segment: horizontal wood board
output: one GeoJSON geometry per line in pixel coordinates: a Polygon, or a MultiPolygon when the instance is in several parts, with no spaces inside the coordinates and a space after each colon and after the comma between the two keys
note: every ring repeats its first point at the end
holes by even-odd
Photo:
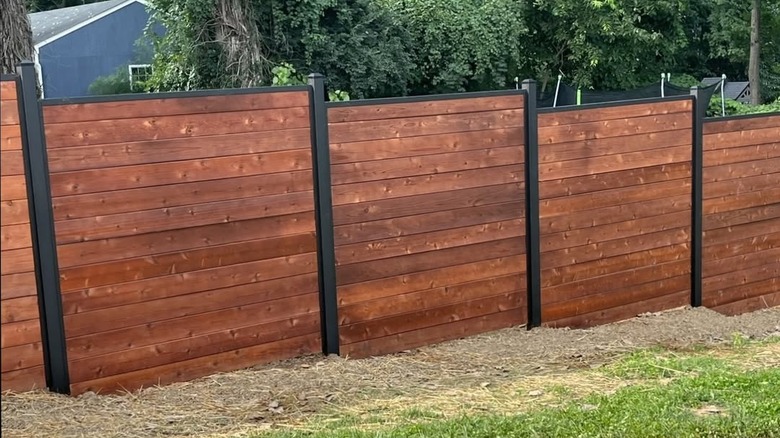
{"type": "Polygon", "coordinates": [[[0,295],[0,330],[2,334],[0,347],[2,391],[23,391],[45,387],[45,382],[36,280],[34,268],[30,219],[28,207],[27,189],[21,137],[20,116],[16,80],[3,81],[0,90],[0,172],[2,183],[0,222],[0,263],[2,267],[0,295]]]}
{"type": "Polygon", "coordinates": [[[693,104],[690,99],[540,114],[539,120],[541,261],[542,275],[542,321],[544,325],[584,327],[625,319],[644,312],[663,310],[688,304],[690,295],[691,243],[691,177],[693,104]]]}
{"type": "Polygon", "coordinates": [[[704,124],[704,176],[703,295],[703,304],[719,312],[732,315],[780,305],[780,115],[758,115],[754,117],[725,120],[710,121],[704,124]]]}
{"type": "Polygon", "coordinates": [[[341,354],[358,357],[389,353],[526,322],[524,178],[524,102],[521,93],[504,95],[443,100],[384,103],[332,107],[328,110],[331,151],[341,354]]]}
{"type": "Polygon", "coordinates": [[[43,106],[48,149],[65,326],[72,392],[110,391],[178,381],[318,351],[320,334],[308,92],[274,92],[43,106]]]}

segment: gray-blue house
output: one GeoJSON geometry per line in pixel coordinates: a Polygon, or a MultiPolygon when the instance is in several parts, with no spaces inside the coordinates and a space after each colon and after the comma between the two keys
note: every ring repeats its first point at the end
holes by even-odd
{"type": "Polygon", "coordinates": [[[44,98],[72,97],[89,95],[88,86],[98,77],[113,74],[120,68],[127,68],[137,75],[148,73],[152,55],[151,49],[139,51],[137,43],[143,36],[149,17],[146,1],[142,0],[111,0],[102,2],[29,14],[35,48],[35,60],[43,90],[44,98]]]}

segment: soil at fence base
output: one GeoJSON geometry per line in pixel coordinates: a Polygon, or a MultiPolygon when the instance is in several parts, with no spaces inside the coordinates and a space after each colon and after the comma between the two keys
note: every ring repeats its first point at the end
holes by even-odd
{"type": "Polygon", "coordinates": [[[289,424],[333,406],[371,397],[391,397],[395,394],[408,394],[425,387],[474,387],[507,378],[560,372],[566,368],[591,366],[623,352],[656,345],[675,347],[730,342],[736,332],[753,338],[780,335],[780,307],[729,318],[701,307],[640,316],[624,322],[583,330],[552,329],[542,328],[528,331],[520,327],[423,348],[401,354],[363,360],[346,360],[339,358],[307,357],[242,371],[217,375],[186,383],[147,389],[137,393],[118,396],[97,396],[90,393],[74,398],[41,392],[2,395],[2,437],[48,437],[95,436],[103,437],[190,436],[222,436],[264,426],[289,424]]]}

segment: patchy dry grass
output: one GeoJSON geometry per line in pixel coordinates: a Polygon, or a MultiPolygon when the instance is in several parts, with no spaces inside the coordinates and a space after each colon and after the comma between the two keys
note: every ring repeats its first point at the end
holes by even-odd
{"type": "MultiPolygon", "coordinates": [[[[151,388],[129,394],[67,397],[40,391],[18,394],[2,394],[2,437],[98,437],[102,438],[139,437],[243,437],[269,430],[320,431],[329,427],[385,431],[411,422],[451,421],[462,416],[513,415],[538,409],[565,409],[567,405],[597,394],[609,396],[648,380],[668,384],[681,377],[695,377],[698,368],[712,369],[699,355],[737,364],[740,369],[758,371],[779,365],[778,345],[760,340],[780,335],[780,307],[730,318],[702,308],[666,312],[584,330],[513,328],[414,350],[406,353],[361,360],[314,356],[260,366],[253,369],[215,375],[189,382],[151,388]],[[645,370],[632,369],[629,361],[639,361],[645,355],[660,358],[645,370]]],[[[586,410],[593,404],[583,402],[586,410]]]]}
{"type": "Polygon", "coordinates": [[[710,349],[692,348],[677,350],[654,348],[634,352],[604,366],[589,370],[572,371],[552,376],[534,376],[515,380],[499,386],[486,385],[468,390],[421,391],[388,399],[337,407],[319,417],[283,430],[271,431],[256,435],[263,438],[342,437],[522,437],[691,437],[710,436],[715,437],[764,438],[780,436],[780,366],[780,338],[774,337],[761,341],[750,341],[740,337],[729,345],[710,349]]]}

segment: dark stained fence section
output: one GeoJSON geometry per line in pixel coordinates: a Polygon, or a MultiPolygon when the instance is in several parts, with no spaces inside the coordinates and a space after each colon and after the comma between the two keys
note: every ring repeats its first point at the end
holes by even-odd
{"type": "Polygon", "coordinates": [[[262,90],[222,95],[171,96],[154,99],[45,104],[44,112],[72,392],[125,389],[181,380],[319,351],[321,343],[313,205],[309,94],[305,88],[269,92],[262,90]]]}
{"type": "Polygon", "coordinates": [[[403,99],[330,106],[329,115],[341,354],[357,357],[388,353],[523,323],[527,320],[525,266],[523,94],[503,92],[427,100],[403,99]]]}
{"type": "Polygon", "coordinates": [[[23,391],[46,386],[44,371],[38,301],[25,169],[16,78],[9,76],[0,81],[0,222],[1,238],[0,242],[1,288],[0,304],[2,329],[1,345],[2,369],[2,390],[23,391]]]}
{"type": "Polygon", "coordinates": [[[749,117],[707,121],[704,126],[704,150],[703,211],[704,217],[703,256],[703,305],[726,314],[736,314],[780,305],[780,115],[758,115],[749,117]]]}
{"type": "Polygon", "coordinates": [[[641,313],[678,307],[689,303],[691,280],[691,178],[693,101],[681,99],[616,106],[602,106],[544,113],[539,117],[540,192],[542,291],[542,322],[554,326],[590,326],[628,318],[641,313]]]}

